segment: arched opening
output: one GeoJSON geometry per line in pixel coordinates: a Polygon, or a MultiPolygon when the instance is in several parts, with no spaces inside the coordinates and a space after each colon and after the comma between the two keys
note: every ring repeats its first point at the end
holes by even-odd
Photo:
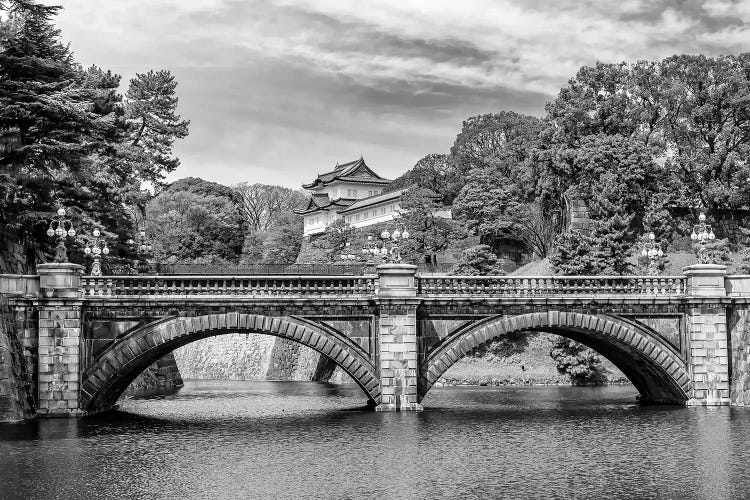
{"type": "Polygon", "coordinates": [[[198,340],[217,335],[236,333],[259,333],[283,337],[309,347],[327,356],[345,371],[359,386],[368,397],[368,404],[376,405],[380,398],[380,384],[374,366],[362,349],[347,337],[336,330],[295,317],[273,317],[261,315],[234,313],[226,313],[189,317],[172,317],[152,323],[131,332],[95,359],[83,373],[81,383],[80,407],[89,413],[94,413],[111,408],[132,381],[144,370],[158,359],[178,348],[198,340]]]}
{"type": "Polygon", "coordinates": [[[421,366],[418,387],[419,398],[424,398],[435,383],[450,366],[477,347],[488,341],[513,332],[542,331],[570,338],[591,348],[613,363],[632,383],[639,392],[641,401],[650,403],[683,404],[689,398],[690,378],[686,364],[677,350],[655,332],[634,322],[611,316],[554,311],[539,313],[532,313],[509,317],[493,317],[453,332],[428,354],[421,366]]]}

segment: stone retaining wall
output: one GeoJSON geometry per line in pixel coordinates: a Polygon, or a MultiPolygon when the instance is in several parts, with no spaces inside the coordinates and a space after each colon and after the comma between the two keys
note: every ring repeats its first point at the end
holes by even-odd
{"type": "Polygon", "coordinates": [[[228,334],[208,338],[191,343],[174,351],[174,357],[183,379],[250,380],[312,381],[349,381],[345,373],[337,373],[336,366],[330,359],[309,348],[290,340],[259,334],[228,334]]]}

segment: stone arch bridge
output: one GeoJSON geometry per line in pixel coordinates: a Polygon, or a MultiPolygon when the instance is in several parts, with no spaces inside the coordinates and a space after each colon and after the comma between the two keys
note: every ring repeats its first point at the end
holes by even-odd
{"type": "Polygon", "coordinates": [[[750,276],[726,276],[723,266],[701,265],[687,267],[683,276],[520,277],[416,275],[414,265],[380,265],[375,275],[360,276],[117,276],[83,277],[81,267],[73,264],[43,264],[35,276],[0,276],[2,299],[13,310],[29,381],[33,389],[37,415],[84,415],[110,409],[131,381],[150,364],[178,347],[208,336],[230,333],[262,333],[294,340],[328,356],[357,382],[370,404],[378,410],[417,410],[435,382],[452,364],[482,343],[513,332],[540,331],[562,335],[586,344],[613,362],[634,383],[643,402],[700,405],[743,404],[750,352],[746,323],[750,293],[750,276]]]}

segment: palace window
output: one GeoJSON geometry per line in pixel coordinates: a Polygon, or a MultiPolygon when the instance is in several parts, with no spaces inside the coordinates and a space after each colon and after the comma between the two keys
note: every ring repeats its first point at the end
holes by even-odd
{"type": "Polygon", "coordinates": [[[352,194],[352,190],[351,189],[347,189],[347,197],[350,198],[351,198],[352,194]]]}
{"type": "Polygon", "coordinates": [[[360,214],[356,214],[356,221],[359,221],[360,219],[360,214]]]}

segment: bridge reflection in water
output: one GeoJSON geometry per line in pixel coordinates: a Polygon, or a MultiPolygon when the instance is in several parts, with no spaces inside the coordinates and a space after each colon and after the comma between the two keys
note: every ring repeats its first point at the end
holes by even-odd
{"type": "Polygon", "coordinates": [[[565,336],[589,346],[613,362],[635,385],[643,402],[726,406],[743,395],[734,393],[730,378],[745,377],[747,350],[744,331],[750,296],[750,276],[726,276],[724,266],[697,265],[686,268],[684,276],[510,277],[420,276],[413,265],[380,265],[375,274],[357,276],[119,276],[82,277],[82,267],[72,264],[46,264],[39,266],[37,276],[1,276],[0,290],[26,331],[23,345],[31,383],[35,385],[37,415],[84,415],[110,409],[131,381],[151,363],[178,347],[209,336],[230,333],[262,333],[294,340],[329,357],[356,381],[371,406],[379,410],[417,410],[435,382],[456,361],[482,343],[513,332],[542,331],[565,336]]]}

